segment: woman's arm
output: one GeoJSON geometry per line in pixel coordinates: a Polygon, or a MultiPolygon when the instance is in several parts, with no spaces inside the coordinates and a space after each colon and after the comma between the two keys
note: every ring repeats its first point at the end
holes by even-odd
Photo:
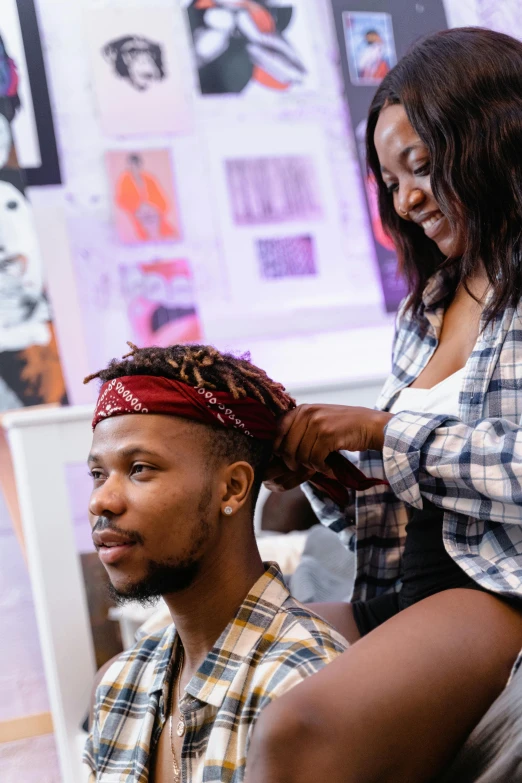
{"type": "Polygon", "coordinates": [[[383,454],[385,473],[395,495],[405,502],[418,508],[422,508],[422,495],[440,507],[480,519],[519,524],[522,520],[522,428],[505,419],[496,418],[484,419],[467,424],[455,417],[404,412],[393,417],[386,426],[383,454]]]}

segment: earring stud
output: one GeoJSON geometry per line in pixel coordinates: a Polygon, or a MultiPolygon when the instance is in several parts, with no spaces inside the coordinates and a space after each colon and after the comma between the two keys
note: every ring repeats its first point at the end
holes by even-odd
{"type": "Polygon", "coordinates": [[[223,514],[230,515],[233,513],[233,510],[231,506],[227,505],[227,507],[226,505],[223,511],[225,513],[223,514]]]}

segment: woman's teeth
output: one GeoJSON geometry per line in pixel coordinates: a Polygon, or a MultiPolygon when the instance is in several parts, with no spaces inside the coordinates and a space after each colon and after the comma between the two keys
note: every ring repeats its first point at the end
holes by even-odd
{"type": "Polygon", "coordinates": [[[441,212],[437,212],[425,221],[421,223],[423,230],[426,230],[430,228],[443,217],[442,213],[441,212]]]}

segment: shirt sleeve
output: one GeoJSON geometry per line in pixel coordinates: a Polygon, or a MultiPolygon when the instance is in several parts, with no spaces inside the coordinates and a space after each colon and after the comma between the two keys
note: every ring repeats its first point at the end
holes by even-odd
{"type": "Polygon", "coordinates": [[[88,736],[84,750],[82,761],[83,765],[84,775],[83,780],[87,783],[95,783],[96,779],[95,766],[93,750],[93,745],[92,730],[88,736]]]}
{"type": "MultiPolygon", "coordinates": [[[[301,485],[301,489],[307,498],[319,522],[336,533],[341,534],[347,538],[346,544],[350,537],[350,532],[353,528],[355,524],[355,498],[356,494],[354,490],[348,490],[349,496],[349,500],[347,505],[343,510],[325,493],[312,486],[308,481],[301,485]]],[[[340,452],[353,463],[357,464],[359,453],[344,451],[340,452]]]]}
{"type": "Polygon", "coordinates": [[[406,503],[417,508],[422,508],[422,495],[442,508],[479,519],[518,524],[522,523],[522,428],[505,419],[487,418],[468,424],[453,416],[401,412],[393,417],[386,426],[383,454],[385,473],[395,495],[406,503]]]}

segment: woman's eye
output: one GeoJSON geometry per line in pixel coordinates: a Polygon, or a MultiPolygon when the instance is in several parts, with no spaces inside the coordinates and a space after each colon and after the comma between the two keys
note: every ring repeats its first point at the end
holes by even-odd
{"type": "Polygon", "coordinates": [[[430,170],[430,163],[426,163],[414,170],[414,174],[417,176],[425,176],[429,174],[430,170]]]}
{"type": "Polygon", "coordinates": [[[397,191],[398,187],[397,183],[394,183],[387,185],[387,190],[388,194],[392,194],[397,191]]]}
{"type": "Polygon", "coordinates": [[[94,481],[99,480],[102,478],[102,472],[99,470],[93,469],[89,471],[90,478],[91,477],[94,481]]]}

